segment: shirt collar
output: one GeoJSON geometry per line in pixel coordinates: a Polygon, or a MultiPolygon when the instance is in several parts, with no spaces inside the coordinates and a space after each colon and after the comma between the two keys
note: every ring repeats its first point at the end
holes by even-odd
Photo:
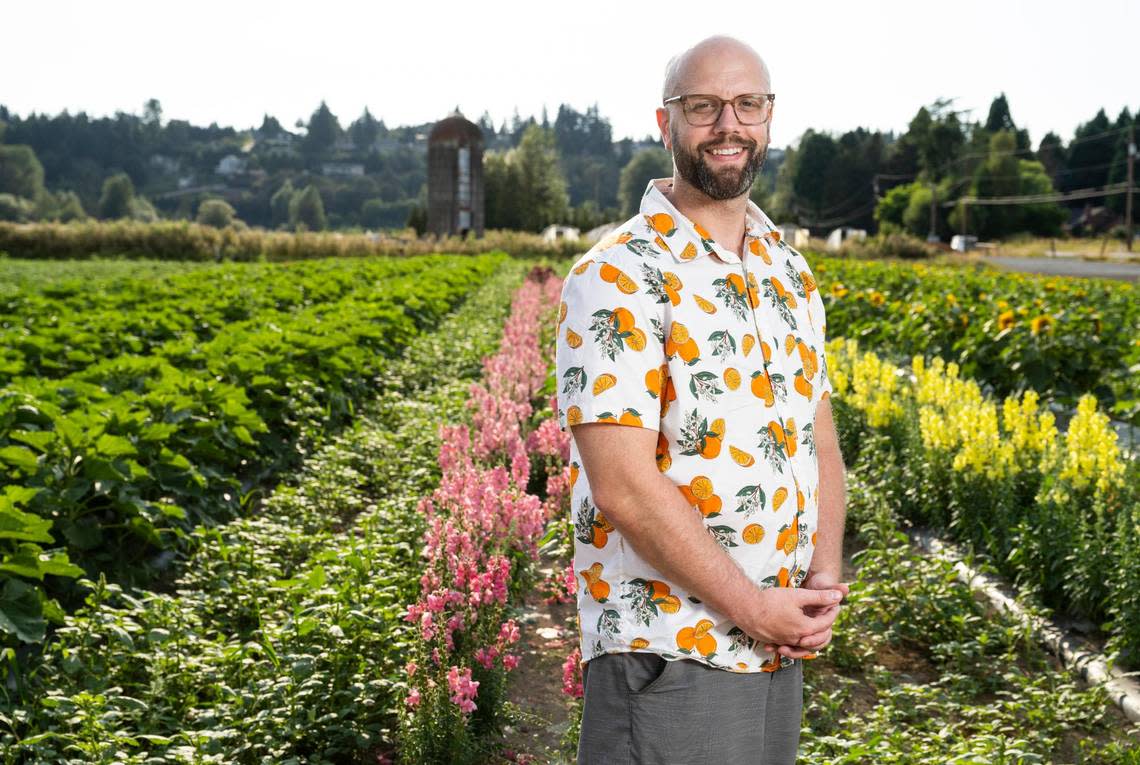
{"type": "MultiPolygon", "coordinates": [[[[733,263],[740,263],[740,258],[733,252],[721,247],[701,225],[679,212],[663,193],[672,187],[672,178],[650,179],[642,198],[639,210],[648,224],[657,234],[677,262],[686,262],[714,252],[721,260],[733,263]]],[[[746,250],[750,238],[767,238],[773,246],[779,241],[780,235],[770,218],[753,202],[749,199],[746,212],[746,250]]]]}

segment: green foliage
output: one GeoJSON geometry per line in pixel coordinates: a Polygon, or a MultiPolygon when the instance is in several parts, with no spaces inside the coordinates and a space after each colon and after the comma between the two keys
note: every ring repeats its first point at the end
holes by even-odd
{"type": "Polygon", "coordinates": [[[317,231],[324,230],[327,224],[323,202],[319,190],[312,184],[292,196],[289,208],[289,217],[291,226],[300,230],[317,231]]]}
{"type": "Polygon", "coordinates": [[[484,155],[484,175],[487,227],[508,228],[537,232],[550,223],[565,222],[569,207],[566,183],[561,171],[555,140],[551,131],[533,124],[526,129],[518,146],[503,154],[489,152],[484,155]]]}
{"type": "Polygon", "coordinates": [[[23,145],[0,145],[0,194],[9,194],[29,200],[35,200],[44,190],[44,170],[31,146],[23,145]]]}
{"type": "MultiPolygon", "coordinates": [[[[38,374],[12,377],[0,393],[0,475],[5,485],[30,491],[11,499],[47,522],[54,539],[0,536],[0,554],[26,559],[33,554],[16,543],[58,542],[91,576],[104,571],[117,580],[146,577],[145,564],[158,549],[181,546],[190,527],[232,517],[251,502],[250,489],[296,460],[314,434],[344,424],[371,390],[373,377],[384,362],[423,329],[433,324],[502,261],[500,257],[431,256],[417,259],[312,261],[301,266],[232,266],[187,274],[180,284],[135,286],[112,283],[93,293],[72,284],[74,313],[56,307],[71,330],[28,338],[4,363],[12,375],[42,367],[64,376],[38,374]],[[120,313],[161,330],[144,348],[116,317],[120,313]],[[81,305],[108,304],[107,323],[81,305]]],[[[45,581],[45,592],[75,598],[76,593],[45,581]]],[[[29,294],[17,311],[45,303],[29,294]]]]}
{"type": "MultiPolygon", "coordinates": [[[[1055,189],[1042,164],[1032,160],[1019,159],[1016,155],[1016,140],[1014,134],[1008,131],[994,133],[990,139],[988,156],[975,172],[969,196],[980,198],[1054,193],[1055,189]]],[[[1057,203],[1037,203],[1039,204],[990,206],[982,205],[971,205],[967,214],[958,206],[950,216],[950,226],[956,230],[961,230],[963,216],[968,214],[967,230],[987,239],[1004,237],[1023,232],[1052,236],[1059,235],[1061,224],[1068,218],[1065,210],[1057,203]]]]}
{"type": "Polygon", "coordinates": [[[658,178],[673,177],[673,163],[671,154],[665,149],[660,147],[650,147],[637,152],[622,170],[619,183],[618,199],[622,216],[627,218],[637,213],[641,199],[650,180],[658,178]]]}
{"type": "MultiPolygon", "coordinates": [[[[846,433],[862,441],[863,449],[848,471],[848,529],[853,532],[857,578],[835,626],[835,637],[819,658],[805,663],[805,728],[799,755],[810,761],[837,763],[881,762],[896,765],[922,765],[935,762],[1019,763],[1042,762],[1134,763],[1128,727],[1101,686],[1084,690],[1043,651],[1029,630],[1006,612],[989,612],[958,578],[951,562],[923,556],[913,549],[901,528],[917,493],[908,483],[906,445],[895,445],[889,436],[873,433],[846,433]]],[[[966,562],[985,571],[991,567],[973,558],[966,562]]],[[[1021,606],[1035,615],[1042,612],[1023,601],[1021,606]]],[[[847,407],[837,398],[837,412],[847,407]]]]}
{"type": "Polygon", "coordinates": [[[105,220],[133,217],[132,203],[135,197],[134,186],[129,176],[124,173],[119,173],[108,178],[104,182],[97,209],[99,217],[105,220]]]}
{"type": "Polygon", "coordinates": [[[924,186],[920,182],[894,186],[879,200],[875,208],[874,217],[882,233],[889,233],[900,230],[905,227],[904,219],[911,202],[911,198],[924,186]]]}
{"type": "Polygon", "coordinates": [[[1135,374],[1140,355],[1133,328],[1140,325],[1140,301],[1134,284],[1112,280],[1072,279],[941,266],[918,266],[825,258],[812,262],[824,295],[829,334],[857,338],[895,359],[909,359],[915,354],[958,362],[964,375],[983,382],[999,397],[1033,388],[1045,400],[1073,409],[1083,393],[1095,394],[1103,408],[1117,418],[1140,425],[1140,381],[1135,374]]]}
{"type": "Polygon", "coordinates": [[[198,223],[218,228],[223,228],[233,223],[235,219],[235,209],[223,199],[206,199],[200,203],[196,219],[198,223]]]}
{"type": "Polygon", "coordinates": [[[338,138],[344,134],[338,120],[323,100],[317,110],[313,112],[308,123],[303,146],[306,153],[312,156],[318,157],[330,151],[338,138]]]}
{"type": "Polygon", "coordinates": [[[397,707],[405,693],[403,668],[412,634],[399,615],[418,592],[423,519],[415,504],[439,482],[437,424],[463,420],[468,385],[482,373],[481,360],[496,348],[512,290],[522,276],[523,264],[509,263],[434,333],[417,337],[381,368],[377,399],[363,407],[353,427],[318,450],[265,501],[257,514],[211,530],[195,530],[196,550],[166,593],[131,591],[93,580],[87,606],[52,634],[33,670],[22,674],[0,707],[7,728],[0,733],[0,748],[25,761],[78,765],[93,762],[169,763],[202,762],[373,762],[392,749],[397,707]]]}
{"type": "Polygon", "coordinates": [[[63,191],[55,193],[44,191],[37,199],[33,215],[36,220],[66,222],[76,220],[84,220],[87,216],[78,195],[70,191],[63,191]]]}
{"type": "Polygon", "coordinates": [[[290,220],[290,209],[295,192],[291,180],[286,179],[270,199],[271,217],[272,225],[279,227],[287,224],[290,220]]]}
{"type": "Polygon", "coordinates": [[[32,219],[35,209],[34,203],[30,200],[4,192],[0,197],[0,220],[15,223],[22,223],[32,219]]]}

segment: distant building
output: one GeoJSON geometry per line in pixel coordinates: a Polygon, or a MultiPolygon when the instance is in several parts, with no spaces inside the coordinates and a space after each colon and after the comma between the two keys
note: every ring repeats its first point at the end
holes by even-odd
{"type": "Polygon", "coordinates": [[[835,251],[839,249],[844,242],[853,239],[857,241],[865,241],[867,234],[866,230],[844,227],[832,230],[827,239],[826,245],[828,250],[835,251]]]}
{"type": "Polygon", "coordinates": [[[234,154],[226,154],[219,162],[215,169],[215,173],[220,176],[229,177],[238,175],[246,171],[246,161],[234,154]]]}
{"type": "Polygon", "coordinates": [[[428,208],[427,232],[438,236],[463,235],[473,231],[480,238],[484,231],[484,191],[482,162],[484,143],[481,129],[457,112],[436,123],[428,137],[428,208]]]}
{"type": "Polygon", "coordinates": [[[322,175],[336,177],[359,177],[365,175],[365,169],[363,163],[349,162],[334,162],[322,162],[322,175]]]}
{"type": "Polygon", "coordinates": [[[543,241],[552,243],[562,239],[577,239],[581,236],[579,228],[556,224],[551,224],[544,229],[541,233],[543,241]]]}
{"type": "Polygon", "coordinates": [[[780,233],[781,240],[796,250],[800,250],[805,248],[809,245],[810,231],[795,224],[786,223],[775,226],[780,233]]]}

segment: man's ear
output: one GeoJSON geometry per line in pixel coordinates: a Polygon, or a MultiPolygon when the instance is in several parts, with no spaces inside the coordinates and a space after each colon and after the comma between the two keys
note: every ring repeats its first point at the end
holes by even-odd
{"type": "Polygon", "coordinates": [[[669,119],[669,113],[666,107],[660,107],[656,109],[656,119],[664,146],[667,149],[671,150],[670,142],[669,119]]]}

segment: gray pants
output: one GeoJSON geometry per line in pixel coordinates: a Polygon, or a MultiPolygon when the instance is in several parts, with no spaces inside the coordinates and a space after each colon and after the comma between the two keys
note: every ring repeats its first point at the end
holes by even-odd
{"type": "Polygon", "coordinates": [[[722,765],[794,765],[798,748],[802,713],[802,659],[775,672],[733,673],[687,659],[668,661],[653,652],[632,652],[598,655],[584,666],[584,704],[577,765],[693,765],[701,762],[722,765]]]}

